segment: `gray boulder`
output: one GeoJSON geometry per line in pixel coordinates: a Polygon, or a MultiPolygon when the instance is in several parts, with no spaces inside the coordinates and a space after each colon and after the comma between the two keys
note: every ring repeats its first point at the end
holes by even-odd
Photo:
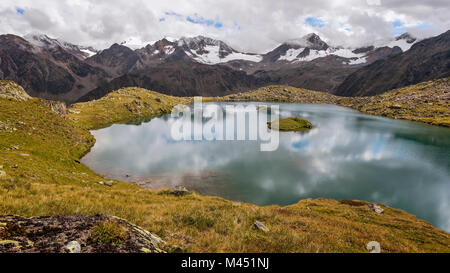
{"type": "Polygon", "coordinates": [[[254,226],[255,228],[264,232],[268,232],[269,230],[264,224],[259,221],[256,221],[254,224],[254,226]]]}

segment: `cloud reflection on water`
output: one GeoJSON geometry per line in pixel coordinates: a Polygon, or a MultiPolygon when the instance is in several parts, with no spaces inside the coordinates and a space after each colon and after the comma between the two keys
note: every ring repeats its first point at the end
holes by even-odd
{"type": "Polygon", "coordinates": [[[450,144],[445,139],[450,139],[450,130],[413,123],[363,115],[344,108],[326,105],[306,105],[282,104],[280,110],[282,116],[306,116],[316,127],[307,133],[282,133],[280,137],[280,148],[273,152],[260,152],[258,141],[172,141],[167,117],[156,118],[139,126],[129,125],[116,125],[93,132],[98,142],[82,161],[97,172],[120,179],[127,173],[142,177],[167,173],[181,174],[185,173],[196,174],[213,171],[225,175],[211,182],[199,181],[193,187],[204,193],[263,205],[272,204],[285,205],[295,203],[300,199],[322,197],[338,199],[357,199],[382,203],[405,210],[431,222],[439,227],[450,230],[450,213],[448,200],[450,200],[450,144]],[[214,183],[204,189],[202,183],[214,183]]]}

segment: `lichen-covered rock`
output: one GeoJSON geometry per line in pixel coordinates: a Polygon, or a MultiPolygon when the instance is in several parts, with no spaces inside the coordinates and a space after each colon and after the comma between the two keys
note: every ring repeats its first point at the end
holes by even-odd
{"type": "Polygon", "coordinates": [[[113,181],[101,181],[97,183],[100,185],[102,185],[111,187],[115,184],[114,183],[113,181]]]}
{"type": "Polygon", "coordinates": [[[78,215],[27,218],[9,215],[7,216],[0,216],[0,253],[11,252],[15,252],[34,253],[38,252],[45,253],[75,253],[79,252],[84,253],[156,253],[165,252],[169,248],[163,240],[157,236],[137,226],[117,217],[101,215],[90,216],[78,215]],[[94,235],[105,222],[112,224],[123,232],[124,239],[120,241],[109,242],[103,238],[93,240],[94,235]]]}
{"type": "Polygon", "coordinates": [[[105,185],[110,187],[114,185],[114,182],[112,181],[105,181],[104,184],[105,185]]]}
{"type": "Polygon", "coordinates": [[[70,253],[81,253],[81,248],[80,244],[76,241],[70,241],[64,248],[65,252],[70,253]]]}
{"type": "Polygon", "coordinates": [[[190,194],[190,191],[188,190],[183,186],[177,186],[174,188],[170,189],[167,193],[172,195],[179,196],[184,196],[190,194]]]}
{"type": "Polygon", "coordinates": [[[67,103],[56,101],[45,100],[44,103],[45,104],[54,112],[60,116],[64,118],[65,118],[68,112],[66,104],[67,103]]]}
{"type": "Polygon", "coordinates": [[[255,228],[264,232],[268,232],[269,230],[264,224],[259,221],[256,221],[254,224],[254,226],[255,228]]]}
{"type": "Polygon", "coordinates": [[[0,98],[3,98],[11,100],[22,101],[26,101],[30,99],[32,99],[31,98],[20,85],[12,81],[0,80],[0,98]]]}
{"type": "Polygon", "coordinates": [[[183,248],[177,245],[175,245],[171,246],[168,250],[168,253],[183,253],[183,248]]]}
{"type": "Polygon", "coordinates": [[[21,149],[19,148],[21,147],[17,145],[13,145],[15,146],[12,146],[10,150],[13,151],[21,149]]]}
{"type": "Polygon", "coordinates": [[[13,131],[10,129],[12,129],[10,125],[6,122],[0,121],[0,132],[9,132],[13,131]]]}
{"type": "Polygon", "coordinates": [[[384,209],[383,209],[379,206],[375,204],[371,204],[367,206],[373,211],[379,214],[380,214],[384,212],[384,209]]]}

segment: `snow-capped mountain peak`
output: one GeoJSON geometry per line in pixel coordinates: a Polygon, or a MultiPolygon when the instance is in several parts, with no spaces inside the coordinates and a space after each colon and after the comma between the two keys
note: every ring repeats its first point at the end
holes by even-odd
{"type": "Polygon", "coordinates": [[[74,50],[78,48],[77,46],[67,42],[52,38],[44,34],[29,34],[24,37],[28,42],[29,42],[35,46],[40,47],[47,47],[47,48],[59,46],[65,49],[74,50]]]}
{"type": "Polygon", "coordinates": [[[211,38],[199,35],[200,36],[190,37],[183,37],[178,40],[178,42],[180,46],[183,44],[196,44],[198,45],[204,43],[202,44],[214,45],[218,45],[222,43],[224,43],[219,40],[218,40],[211,38]]]}
{"type": "Polygon", "coordinates": [[[266,54],[267,58],[265,59],[273,62],[282,61],[292,63],[312,61],[316,59],[333,55],[344,58],[346,58],[345,64],[361,64],[366,62],[366,60],[363,53],[354,52],[354,49],[339,47],[331,47],[325,42],[315,33],[312,33],[297,39],[292,39],[285,42],[274,50],[266,54]]]}
{"type": "Polygon", "coordinates": [[[84,58],[88,58],[93,56],[97,54],[98,53],[100,52],[94,48],[89,46],[90,47],[83,46],[79,46],[80,51],[86,54],[86,57],[84,58]]]}
{"type": "Polygon", "coordinates": [[[29,34],[24,36],[25,40],[26,40],[34,46],[38,48],[49,49],[53,49],[59,47],[76,56],[83,59],[96,55],[98,51],[92,47],[82,46],[75,45],[65,41],[57,39],[52,38],[44,34],[35,33],[33,34],[29,34]]]}
{"type": "Polygon", "coordinates": [[[407,32],[399,36],[397,36],[395,40],[397,41],[400,40],[405,40],[407,43],[412,44],[416,42],[417,38],[416,38],[409,33],[407,32]]]}
{"type": "Polygon", "coordinates": [[[314,60],[318,58],[325,57],[332,55],[344,58],[343,63],[350,65],[363,64],[368,62],[372,62],[378,59],[392,54],[396,54],[402,51],[404,52],[410,49],[413,44],[417,42],[417,39],[408,33],[405,33],[399,36],[394,39],[378,41],[371,45],[359,48],[355,48],[333,47],[326,44],[317,34],[311,33],[301,38],[288,40],[273,51],[266,54],[268,57],[267,59],[273,62],[282,61],[292,63],[310,61],[314,60]]]}
{"type": "Polygon", "coordinates": [[[254,62],[258,62],[262,60],[262,56],[255,54],[249,54],[240,52],[232,48],[222,41],[203,36],[198,36],[194,37],[183,37],[176,41],[171,41],[165,40],[170,43],[164,46],[173,48],[169,54],[174,52],[174,46],[175,46],[183,50],[187,56],[198,62],[211,65],[216,64],[223,63],[235,60],[244,60],[254,62]]]}
{"type": "Polygon", "coordinates": [[[144,47],[150,44],[154,44],[156,42],[154,41],[146,41],[140,38],[136,37],[131,37],[126,40],[123,41],[119,44],[125,46],[133,50],[139,49],[144,47]]]}
{"type": "Polygon", "coordinates": [[[316,34],[314,33],[310,33],[300,38],[294,39],[289,40],[284,43],[291,46],[298,47],[307,48],[317,50],[327,50],[329,46],[316,34]]]}
{"type": "Polygon", "coordinates": [[[404,52],[410,49],[413,45],[419,41],[419,40],[410,34],[406,32],[398,36],[393,39],[385,40],[381,40],[374,42],[374,46],[377,48],[383,47],[387,47],[391,48],[398,47],[404,52]]]}
{"type": "Polygon", "coordinates": [[[314,33],[311,33],[300,38],[288,40],[275,49],[264,55],[240,52],[220,40],[203,36],[187,37],[176,39],[166,37],[156,42],[149,43],[144,46],[140,41],[130,39],[121,44],[133,48],[139,48],[135,50],[145,62],[154,63],[158,63],[173,55],[176,58],[189,58],[197,62],[210,65],[225,63],[237,61],[230,65],[238,67],[251,67],[258,63],[263,63],[265,67],[269,63],[276,63],[276,62],[293,64],[303,62],[308,62],[316,59],[330,56],[334,56],[345,65],[353,65],[369,63],[389,55],[398,53],[401,49],[404,51],[408,50],[417,39],[406,33],[394,39],[380,43],[360,48],[347,48],[328,45],[320,36],[314,33]],[[139,46],[131,46],[132,43],[139,44],[139,46]]]}

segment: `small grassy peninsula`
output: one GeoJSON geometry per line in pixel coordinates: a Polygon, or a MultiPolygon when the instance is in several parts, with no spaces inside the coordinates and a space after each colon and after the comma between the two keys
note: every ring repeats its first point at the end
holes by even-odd
{"type": "Polygon", "coordinates": [[[281,118],[272,122],[268,122],[268,125],[269,129],[280,130],[278,131],[287,132],[303,132],[311,129],[312,128],[312,124],[307,120],[301,118],[293,117],[290,117],[286,118],[281,118]]]}

